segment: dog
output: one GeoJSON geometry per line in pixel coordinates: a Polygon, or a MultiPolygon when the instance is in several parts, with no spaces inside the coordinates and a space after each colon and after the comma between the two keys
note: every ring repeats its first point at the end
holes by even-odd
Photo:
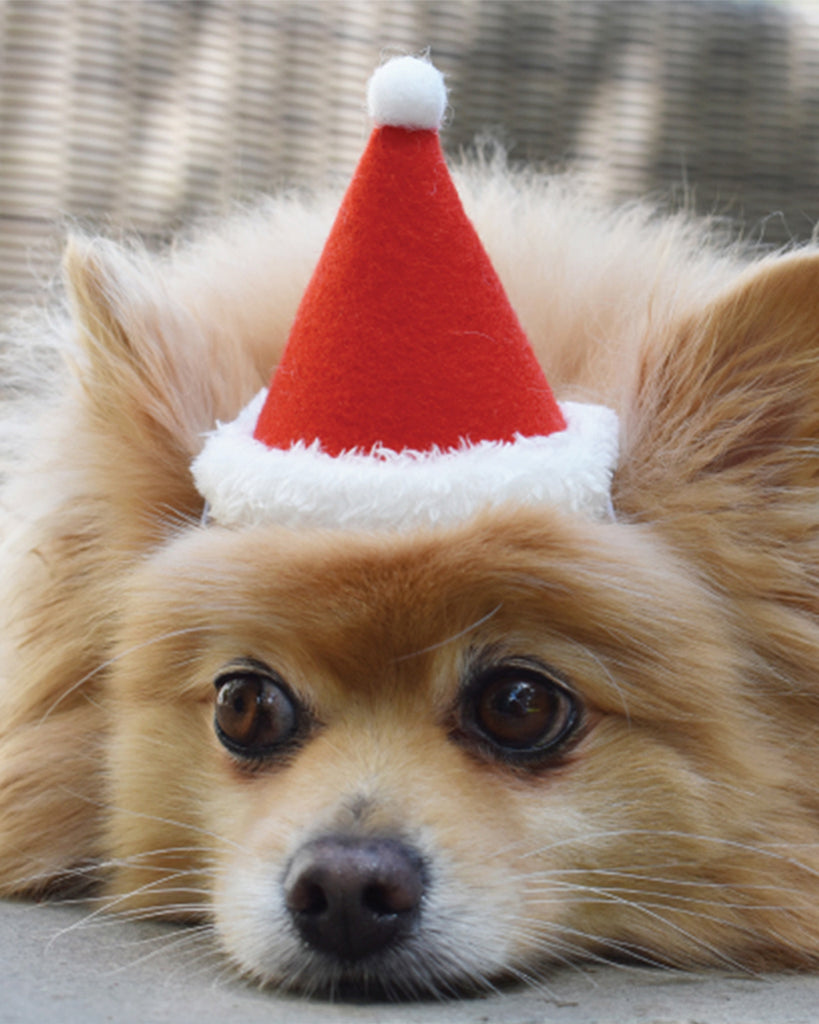
{"type": "Polygon", "coordinates": [[[336,199],[274,198],[154,255],[137,245],[74,236],[64,256],[67,308],[6,339],[0,699],[0,893],[49,896],[91,886],[111,912],[207,923],[237,969],[262,983],[312,994],[416,997],[476,991],[507,979],[532,981],[563,961],[598,957],[683,966],[811,967],[819,956],[819,804],[814,749],[819,728],[819,252],[812,248],[758,256],[711,238],[707,227],[638,207],[612,211],[572,179],[508,170],[499,156],[456,171],[459,193],[556,394],[611,407],[619,417],[619,455],[611,486],[611,516],[591,520],[558,508],[499,503],[452,524],[391,531],[212,523],[190,471],[215,423],[231,421],[278,364],[301,296],[324,244],[336,199]]]}

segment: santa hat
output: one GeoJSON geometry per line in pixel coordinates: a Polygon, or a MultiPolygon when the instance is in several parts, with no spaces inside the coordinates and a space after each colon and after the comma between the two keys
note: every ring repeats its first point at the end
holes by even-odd
{"type": "Polygon", "coordinates": [[[374,128],[297,312],[285,350],[269,385],[230,423],[217,425],[193,465],[194,478],[214,520],[226,526],[272,523],[294,526],[397,529],[460,522],[484,507],[512,502],[558,506],[569,512],[602,519],[610,514],[610,483],[617,453],[617,417],[601,406],[557,402],[473,226],[467,218],[444,161],[438,131],[447,102],[442,75],[426,60],[401,56],[381,66],[369,81],[368,104],[374,128]]]}

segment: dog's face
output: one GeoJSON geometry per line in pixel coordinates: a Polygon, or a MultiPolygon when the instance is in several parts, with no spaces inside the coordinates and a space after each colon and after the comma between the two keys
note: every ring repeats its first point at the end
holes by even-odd
{"type": "MultiPolygon", "coordinates": [[[[597,239],[594,272],[564,266],[575,250],[554,239],[566,286],[546,295],[541,274],[516,258],[523,238],[538,253],[557,214],[546,211],[541,232],[515,197],[519,233],[492,207],[486,220],[511,247],[496,254],[554,388],[617,406],[623,428],[610,523],[589,522],[558,510],[495,508],[460,526],[392,534],[205,526],[189,466],[215,420],[232,418],[275,363],[297,295],[289,260],[265,237],[241,263],[229,247],[181,272],[75,249],[67,265],[75,302],[79,385],[67,386],[46,453],[6,501],[33,521],[5,535],[4,675],[0,687],[0,892],[36,891],[89,863],[98,864],[110,909],[210,920],[230,957],[250,976],[305,991],[417,995],[471,989],[583,955],[626,956],[676,963],[804,964],[819,955],[819,812],[813,751],[817,723],[819,396],[819,259],[812,253],[772,259],[717,287],[711,262],[669,257],[669,235],[623,237],[617,223],[597,239]],[[633,252],[643,270],[623,266],[622,251],[633,252]]],[[[301,213],[284,233],[302,245],[301,213]]]]}
{"type": "MultiPolygon", "coordinates": [[[[545,533],[542,513],[499,512],[460,530],[404,538],[300,537],[283,530],[207,531],[179,542],[143,570],[135,583],[113,681],[115,721],[110,750],[113,773],[111,847],[118,869],[112,887],[123,908],[210,902],[222,943],[242,969],[266,981],[316,990],[371,989],[404,994],[478,986],[503,974],[524,976],[545,956],[561,959],[609,942],[623,953],[650,951],[659,920],[667,933],[665,955],[701,956],[707,940],[689,925],[691,901],[715,908],[740,854],[729,838],[740,834],[730,789],[737,776],[756,772],[721,614],[685,569],[638,527],[582,527],[553,516],[545,533]]],[[[733,924],[729,910],[710,929],[714,941],[733,924]]]]}

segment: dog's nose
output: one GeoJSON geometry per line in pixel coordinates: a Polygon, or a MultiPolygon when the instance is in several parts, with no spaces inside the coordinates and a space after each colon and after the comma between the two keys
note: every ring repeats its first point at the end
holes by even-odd
{"type": "Polygon", "coordinates": [[[359,960],[398,941],[407,935],[417,918],[424,890],[422,859],[413,850],[397,840],[385,838],[360,839],[329,836],[305,844],[292,859],[284,880],[285,901],[292,919],[302,938],[312,947],[347,961],[359,960]]]}

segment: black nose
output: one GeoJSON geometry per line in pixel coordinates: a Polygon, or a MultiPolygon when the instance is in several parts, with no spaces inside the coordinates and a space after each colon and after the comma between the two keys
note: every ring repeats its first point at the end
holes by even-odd
{"type": "Polygon", "coordinates": [[[355,961],[397,942],[407,935],[417,918],[424,889],[422,861],[412,849],[393,839],[358,839],[328,836],[305,844],[292,859],[284,880],[285,901],[292,919],[304,941],[314,948],[347,961],[355,961]]]}

